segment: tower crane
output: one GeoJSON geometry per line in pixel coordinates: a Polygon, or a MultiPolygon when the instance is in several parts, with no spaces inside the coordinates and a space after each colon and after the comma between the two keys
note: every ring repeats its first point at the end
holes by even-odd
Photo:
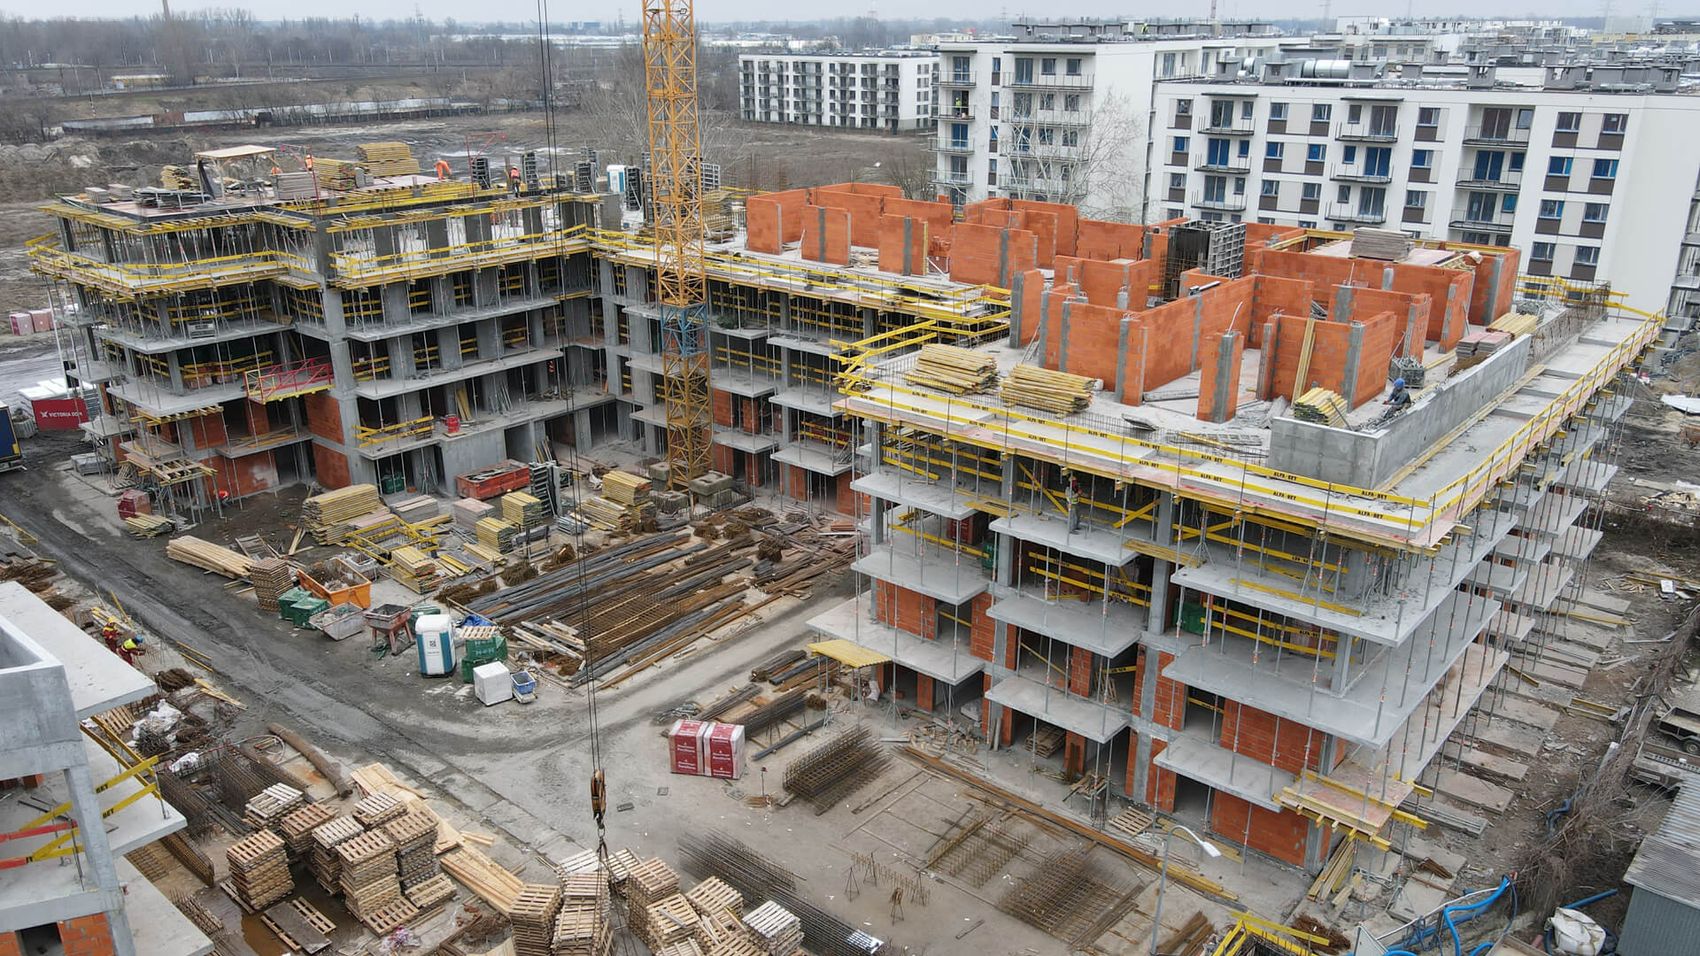
{"type": "Polygon", "coordinates": [[[667,432],[666,458],[670,483],[677,489],[709,470],[711,430],[702,201],[701,141],[693,0],[643,0],[643,33],[649,153],[648,176],[662,339],[662,392],[667,432]]]}

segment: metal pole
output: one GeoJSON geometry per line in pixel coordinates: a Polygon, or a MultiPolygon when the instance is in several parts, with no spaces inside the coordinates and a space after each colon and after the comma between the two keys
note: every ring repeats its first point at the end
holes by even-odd
{"type": "Polygon", "coordinates": [[[1158,890],[1154,906],[1153,923],[1150,950],[1150,956],[1159,956],[1159,941],[1161,929],[1160,919],[1170,851],[1170,844],[1175,831],[1184,828],[1177,826],[1168,830],[1164,838],[1158,890]]]}

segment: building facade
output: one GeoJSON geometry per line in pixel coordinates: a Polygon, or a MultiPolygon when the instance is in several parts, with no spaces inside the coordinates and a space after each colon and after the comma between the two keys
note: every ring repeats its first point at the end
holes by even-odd
{"type": "Polygon", "coordinates": [[[890,50],[870,53],[756,53],[739,55],[741,117],[749,121],[902,132],[932,128],[936,58],[928,51],[890,50]]]}

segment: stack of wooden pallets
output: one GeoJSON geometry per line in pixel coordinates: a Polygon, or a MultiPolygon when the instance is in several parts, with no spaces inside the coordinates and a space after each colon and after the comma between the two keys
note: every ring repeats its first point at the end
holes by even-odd
{"type": "Polygon", "coordinates": [[[404,890],[409,889],[436,875],[439,870],[434,850],[438,829],[438,822],[434,813],[420,807],[382,825],[382,831],[396,844],[398,876],[404,890]]]}
{"type": "Polygon", "coordinates": [[[273,784],[249,800],[244,808],[244,822],[254,829],[265,829],[274,828],[287,816],[305,803],[305,796],[301,791],[283,784],[273,784]]]}
{"type": "Polygon", "coordinates": [[[296,585],[295,573],[288,561],[280,558],[265,558],[254,561],[250,568],[250,580],[253,584],[260,609],[271,612],[279,611],[278,597],[296,585]]]}
{"type": "Polygon", "coordinates": [[[352,811],[354,818],[368,829],[374,829],[400,817],[407,812],[407,807],[393,795],[383,792],[373,793],[357,802],[352,811]]]}
{"type": "Polygon", "coordinates": [[[294,888],[283,840],[270,830],[261,830],[229,846],[226,856],[232,885],[240,902],[255,911],[262,910],[289,895],[294,888]]]}
{"type": "Polygon", "coordinates": [[[792,956],[801,952],[803,936],[799,918],[774,901],[768,901],[759,906],[744,917],[743,922],[754,938],[761,952],[775,956],[792,956]]]}
{"type": "Polygon", "coordinates": [[[320,544],[336,544],[347,535],[347,523],[356,518],[378,510],[383,507],[376,486],[369,484],[356,484],[307,498],[303,502],[302,517],[314,539],[320,544]]]}
{"type": "Polygon", "coordinates": [[[321,826],[333,820],[336,813],[324,804],[307,804],[292,811],[282,818],[276,829],[285,841],[291,855],[298,859],[310,853],[314,844],[314,832],[321,826]]]}
{"type": "Polygon", "coordinates": [[[312,847],[309,863],[309,869],[315,879],[327,892],[340,893],[341,857],[335,852],[338,845],[363,833],[364,829],[357,821],[349,817],[339,817],[316,828],[312,834],[312,847]]]}
{"type": "Polygon", "coordinates": [[[553,956],[607,956],[612,946],[611,896],[605,874],[599,870],[570,874],[562,878],[562,903],[556,920],[552,944],[553,956]]]}
{"type": "Polygon", "coordinates": [[[728,911],[736,915],[741,915],[743,907],[743,899],[739,892],[724,881],[717,877],[709,877],[699,883],[684,895],[700,914],[728,911]]]}
{"type": "Polygon", "coordinates": [[[409,146],[402,142],[388,141],[360,144],[356,147],[360,162],[372,176],[389,177],[419,174],[419,165],[409,146]]]}
{"type": "Polygon", "coordinates": [[[903,376],[910,384],[960,395],[987,391],[996,384],[998,373],[996,360],[992,355],[956,346],[927,344],[920,349],[914,368],[903,376]]]}
{"type": "Polygon", "coordinates": [[[1083,411],[1088,407],[1098,382],[1094,379],[1023,364],[1015,367],[1005,379],[1001,392],[1001,398],[1006,404],[1023,406],[1057,414],[1070,414],[1083,411]]]}
{"type": "Polygon", "coordinates": [[[457,892],[446,874],[440,872],[410,888],[404,890],[404,894],[420,913],[428,912],[455,897],[457,892]]]}
{"type": "Polygon", "coordinates": [[[394,843],[383,833],[367,831],[338,844],[334,849],[340,860],[339,884],[348,910],[365,924],[368,919],[401,898],[401,888],[397,875],[394,843]]]}
{"type": "Polygon", "coordinates": [[[632,924],[632,932],[654,951],[666,945],[679,943],[695,939],[700,919],[696,911],[682,894],[674,893],[647,905],[640,911],[636,911],[632,924]]]}
{"type": "Polygon", "coordinates": [[[657,856],[632,865],[620,887],[620,892],[627,900],[631,911],[640,912],[651,904],[679,892],[679,882],[676,872],[657,856]]]}
{"type": "Polygon", "coordinates": [[[526,884],[520,891],[509,911],[515,956],[550,956],[556,920],[561,904],[561,887],[551,884],[526,884]]]}

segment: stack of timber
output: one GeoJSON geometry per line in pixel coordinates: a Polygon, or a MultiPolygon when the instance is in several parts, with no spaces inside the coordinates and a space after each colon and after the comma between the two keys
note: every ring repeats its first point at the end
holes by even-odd
{"type": "Polygon", "coordinates": [[[335,849],[338,845],[365,832],[358,822],[348,817],[339,817],[315,829],[312,834],[312,850],[309,862],[309,868],[315,880],[328,892],[340,892],[341,860],[335,849]]]}
{"type": "Polygon", "coordinates": [[[474,498],[461,498],[452,506],[453,520],[456,526],[470,532],[475,530],[480,521],[488,517],[494,517],[495,506],[489,502],[474,498]]]}
{"type": "Polygon", "coordinates": [[[637,911],[632,922],[633,933],[653,950],[659,951],[661,947],[684,942],[696,936],[700,919],[696,911],[682,894],[676,893],[663,897],[637,911]]]}
{"type": "Polygon", "coordinates": [[[604,496],[621,505],[631,508],[638,508],[649,501],[652,490],[652,483],[649,479],[622,471],[616,470],[605,474],[602,478],[604,496]]]}
{"type": "Polygon", "coordinates": [[[151,514],[139,514],[123,519],[128,533],[139,538],[151,538],[174,530],[176,524],[169,518],[151,514]]]}
{"type": "Polygon", "coordinates": [[[347,191],[357,188],[359,172],[357,164],[351,161],[317,157],[314,168],[318,184],[323,188],[347,191]]]}
{"type": "Polygon", "coordinates": [[[465,844],[440,856],[441,867],[460,883],[504,915],[510,912],[525,884],[519,877],[474,847],[465,844]]]}
{"type": "Polygon", "coordinates": [[[753,936],[761,951],[772,956],[794,956],[802,951],[803,933],[799,918],[776,902],[768,901],[759,906],[744,917],[743,922],[753,936]]]}
{"type": "Polygon", "coordinates": [[[397,874],[394,843],[385,834],[367,831],[340,843],[335,847],[340,863],[339,883],[347,908],[358,919],[371,926],[373,917],[401,898],[401,888],[397,874]]]}
{"type": "Polygon", "coordinates": [[[249,576],[256,593],[259,609],[276,613],[279,609],[279,597],[296,584],[295,572],[288,562],[280,558],[265,558],[252,562],[249,576]]]}
{"type": "Polygon", "coordinates": [[[386,508],[380,508],[366,514],[354,517],[347,522],[343,541],[356,540],[363,543],[374,544],[390,536],[402,531],[402,522],[395,514],[386,508]]]}
{"type": "Polygon", "coordinates": [[[404,523],[412,525],[440,517],[440,505],[434,497],[420,495],[398,501],[389,505],[390,510],[404,523]]]}
{"type": "Polygon", "coordinates": [[[504,554],[513,548],[519,529],[513,524],[505,520],[494,518],[485,518],[477,522],[476,529],[477,541],[482,546],[504,554]]]}
{"type": "Polygon", "coordinates": [[[292,811],[283,817],[276,829],[285,841],[291,855],[299,859],[310,853],[314,844],[314,833],[320,827],[332,821],[336,815],[326,804],[307,804],[292,811]]]}
{"type": "Polygon", "coordinates": [[[629,533],[637,528],[637,520],[630,509],[608,498],[601,496],[592,496],[581,501],[576,511],[579,518],[592,527],[608,532],[629,533]]]}
{"type": "Polygon", "coordinates": [[[1346,427],[1347,422],[1346,414],[1349,409],[1345,400],[1337,393],[1323,387],[1313,387],[1293,400],[1292,415],[1298,420],[1340,428],[1346,427]]]}
{"type": "Polygon", "coordinates": [[[690,903],[702,914],[724,911],[741,914],[743,907],[743,899],[738,891],[718,877],[710,877],[703,880],[685,894],[690,903]]]}
{"type": "Polygon", "coordinates": [[[1369,228],[1361,228],[1353,231],[1350,246],[1350,255],[1354,258],[1366,258],[1389,261],[1398,261],[1410,254],[1413,244],[1411,238],[1401,231],[1369,228]]]}
{"type": "Polygon", "coordinates": [[[400,817],[407,812],[406,806],[395,796],[387,792],[374,792],[357,802],[352,811],[354,818],[368,829],[376,828],[400,817]]]}
{"type": "Polygon", "coordinates": [[[913,385],[959,394],[979,393],[990,390],[996,383],[998,376],[997,362],[992,355],[961,347],[928,343],[921,348],[914,368],[905,374],[905,380],[913,385]]]}
{"type": "Polygon", "coordinates": [[[308,171],[281,172],[275,179],[275,190],[276,198],[281,201],[305,200],[314,198],[317,191],[313,172],[308,171]]]}
{"type": "Polygon", "coordinates": [[[1068,414],[1083,411],[1089,406],[1093,393],[1098,386],[1098,380],[1024,364],[1015,367],[1006,378],[1000,395],[1006,404],[1028,407],[1056,414],[1068,414]]]}
{"type": "Polygon", "coordinates": [[[390,573],[397,582],[416,593],[425,594],[435,587],[442,576],[441,566],[417,546],[406,545],[391,552],[390,573]]]}
{"type": "Polygon", "coordinates": [[[246,578],[251,572],[253,561],[238,552],[193,536],[183,536],[169,541],[166,550],[167,557],[233,579],[246,578]]]}
{"type": "Polygon", "coordinates": [[[280,824],[283,818],[303,805],[306,797],[302,791],[284,784],[279,783],[268,786],[249,800],[244,807],[244,822],[253,829],[268,829],[280,824]]]}
{"type": "Polygon", "coordinates": [[[314,539],[320,544],[338,544],[348,533],[347,523],[356,518],[381,509],[382,505],[376,486],[369,484],[356,484],[307,498],[303,503],[302,517],[314,539]]]}
{"type": "Polygon", "coordinates": [[[526,884],[518,894],[508,914],[512,927],[513,948],[516,956],[550,956],[556,919],[561,906],[561,890],[558,885],[544,884],[526,884]]]}
{"type": "Polygon", "coordinates": [[[542,501],[526,492],[511,492],[501,497],[501,519],[520,529],[529,529],[537,527],[545,522],[545,507],[542,501]]]}
{"type": "Polygon", "coordinates": [[[607,956],[613,943],[611,900],[608,879],[600,868],[585,872],[563,875],[561,884],[562,902],[556,920],[552,944],[554,956],[607,956]]]}
{"type": "Polygon", "coordinates": [[[382,825],[382,830],[396,846],[398,877],[404,890],[410,889],[438,874],[439,870],[434,849],[437,838],[438,822],[434,813],[422,806],[410,810],[400,817],[382,825]]]}
{"type": "Polygon", "coordinates": [[[1514,337],[1531,335],[1539,325],[1539,317],[1532,315],[1512,312],[1505,314],[1489,324],[1488,329],[1492,331],[1506,332],[1514,337]]]}
{"type": "Polygon", "coordinates": [[[294,889],[283,840],[269,830],[260,830],[230,846],[226,854],[232,885],[240,902],[251,910],[262,910],[289,895],[294,889]]]}
{"type": "Polygon", "coordinates": [[[386,177],[418,175],[419,164],[406,143],[389,141],[361,144],[355,147],[361,163],[371,176],[386,177]]]}

